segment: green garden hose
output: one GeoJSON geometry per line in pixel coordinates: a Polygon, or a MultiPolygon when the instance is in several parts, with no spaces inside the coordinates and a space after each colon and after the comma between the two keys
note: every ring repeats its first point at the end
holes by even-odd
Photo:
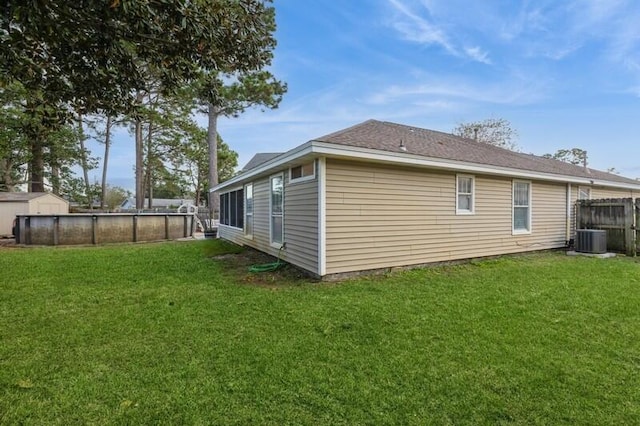
{"type": "Polygon", "coordinates": [[[280,256],[281,252],[285,245],[282,245],[278,252],[277,261],[272,263],[262,264],[258,265],[254,265],[249,268],[249,272],[256,273],[275,271],[286,264],[280,260],[280,256]]]}

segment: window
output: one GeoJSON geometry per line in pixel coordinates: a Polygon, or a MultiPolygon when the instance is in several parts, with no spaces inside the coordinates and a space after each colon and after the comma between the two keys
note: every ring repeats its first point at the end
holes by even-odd
{"type": "Polygon", "coordinates": [[[592,188],[586,187],[579,187],[578,190],[578,199],[581,200],[587,200],[591,198],[591,194],[590,189],[592,188]]]}
{"type": "Polygon", "coordinates": [[[290,182],[300,181],[313,179],[315,176],[315,161],[311,161],[311,162],[301,165],[290,168],[290,182]]]}
{"type": "Polygon", "coordinates": [[[252,237],[253,233],[253,184],[247,184],[244,189],[245,203],[244,205],[245,209],[245,214],[244,229],[246,237],[252,237]]]}
{"type": "Polygon", "coordinates": [[[457,185],[456,214],[474,214],[474,201],[475,180],[473,176],[457,175],[456,179],[457,185]]]}
{"type": "Polygon", "coordinates": [[[220,195],[220,213],[219,217],[220,221],[220,224],[228,225],[229,221],[228,213],[229,195],[228,193],[224,193],[220,195]]]}
{"type": "Polygon", "coordinates": [[[531,233],[531,182],[515,181],[513,183],[513,234],[526,233],[531,233]]]}
{"type": "Polygon", "coordinates": [[[243,189],[238,189],[240,190],[231,191],[220,195],[220,223],[226,225],[238,228],[243,228],[243,220],[244,216],[243,211],[243,204],[244,198],[243,189]]]}
{"type": "Polygon", "coordinates": [[[271,244],[279,246],[283,243],[283,176],[281,175],[271,177],[270,182],[270,238],[271,244]]]}

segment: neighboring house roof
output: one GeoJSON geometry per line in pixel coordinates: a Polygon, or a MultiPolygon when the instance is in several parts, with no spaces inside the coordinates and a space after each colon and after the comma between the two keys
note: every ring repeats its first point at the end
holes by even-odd
{"type": "Polygon", "coordinates": [[[271,172],[275,169],[311,156],[323,156],[380,162],[384,162],[509,176],[612,186],[640,190],[640,181],[605,172],[535,155],[516,152],[485,143],[441,132],[388,122],[369,120],[353,126],[315,139],[284,153],[262,162],[250,169],[246,167],[239,175],[210,189],[216,191],[241,182],[251,177],[271,172]]]}
{"type": "Polygon", "coordinates": [[[244,172],[253,169],[278,156],[284,153],[256,153],[251,159],[244,167],[241,171],[244,172]]]}
{"type": "Polygon", "coordinates": [[[44,192],[0,192],[0,202],[14,202],[29,201],[43,196],[50,195],[61,200],[61,201],[68,202],[60,197],[50,193],[44,192]]]}

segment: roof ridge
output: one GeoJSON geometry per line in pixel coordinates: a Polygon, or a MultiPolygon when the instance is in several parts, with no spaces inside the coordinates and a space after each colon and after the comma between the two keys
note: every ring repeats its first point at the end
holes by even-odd
{"type": "Polygon", "coordinates": [[[261,165],[283,154],[283,152],[269,152],[267,153],[255,153],[244,166],[241,170],[246,171],[252,169],[261,165]]]}
{"type": "Polygon", "coordinates": [[[520,153],[517,151],[515,151],[499,146],[458,135],[438,130],[429,129],[401,124],[392,122],[385,121],[381,123],[387,124],[398,127],[406,128],[412,131],[415,130],[426,133],[437,134],[442,135],[446,137],[456,139],[463,143],[470,143],[475,144],[480,147],[486,147],[489,149],[497,149],[508,152],[513,153],[520,153]]]}
{"type": "Polygon", "coordinates": [[[323,139],[327,139],[341,135],[349,132],[359,127],[367,125],[373,123],[386,123],[381,121],[373,119],[369,119],[364,121],[343,129],[327,134],[323,136],[311,139],[311,141],[323,141],[323,139]]]}

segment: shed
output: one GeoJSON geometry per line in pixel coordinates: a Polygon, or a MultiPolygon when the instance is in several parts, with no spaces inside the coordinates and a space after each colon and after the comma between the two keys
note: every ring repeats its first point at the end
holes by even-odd
{"type": "Polygon", "coordinates": [[[58,214],[69,214],[69,202],[51,193],[41,192],[24,193],[20,192],[0,192],[0,235],[4,236],[8,236],[12,235],[12,228],[13,222],[17,215],[34,215],[41,214],[45,215],[58,214]]]}

